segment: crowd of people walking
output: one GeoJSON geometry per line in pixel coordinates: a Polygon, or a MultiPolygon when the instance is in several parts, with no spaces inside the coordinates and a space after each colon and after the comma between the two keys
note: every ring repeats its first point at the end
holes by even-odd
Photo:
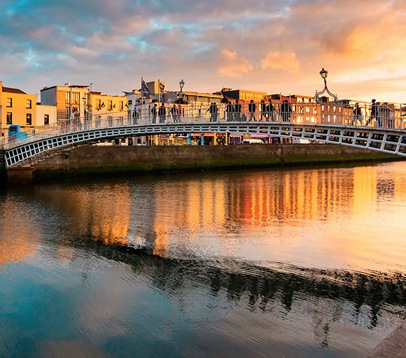
{"type": "MultiPolygon", "coordinates": [[[[368,126],[372,125],[382,127],[393,128],[395,120],[394,107],[387,103],[380,103],[373,99],[370,104],[363,103],[362,105],[356,103],[352,106],[349,104],[339,104],[329,103],[325,104],[315,103],[292,102],[287,99],[278,100],[275,104],[270,97],[267,101],[263,99],[256,103],[253,99],[246,101],[235,100],[224,103],[217,102],[212,102],[206,107],[200,106],[197,116],[195,111],[191,116],[190,111],[191,107],[178,104],[168,105],[163,102],[159,104],[155,103],[150,107],[148,116],[152,118],[150,123],[165,123],[169,122],[177,123],[181,122],[182,116],[185,116],[185,109],[189,111],[189,116],[201,118],[205,116],[208,117],[210,122],[226,121],[230,122],[251,121],[290,122],[295,121],[304,122],[310,117],[309,113],[313,114],[314,122],[328,123],[332,122],[358,126],[368,126]],[[324,107],[334,107],[336,106],[341,108],[339,109],[334,108],[334,113],[326,111],[324,107]]],[[[141,115],[137,113],[137,118],[141,115]]]]}

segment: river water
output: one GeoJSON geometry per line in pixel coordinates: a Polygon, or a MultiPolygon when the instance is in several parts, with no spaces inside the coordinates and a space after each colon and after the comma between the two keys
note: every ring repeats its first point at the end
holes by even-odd
{"type": "Polygon", "coordinates": [[[205,357],[209,356],[248,357],[363,357],[396,327],[406,316],[406,161],[369,166],[235,171],[210,173],[174,174],[35,185],[23,188],[2,188],[0,194],[0,357],[205,357]]]}

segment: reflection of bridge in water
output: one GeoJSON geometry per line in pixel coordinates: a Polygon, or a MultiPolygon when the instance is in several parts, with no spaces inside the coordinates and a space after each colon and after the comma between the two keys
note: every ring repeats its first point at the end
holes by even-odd
{"type": "Polygon", "coordinates": [[[340,320],[350,321],[360,325],[366,324],[368,329],[385,324],[385,312],[389,311],[403,317],[406,313],[406,290],[405,279],[402,274],[360,273],[338,270],[322,270],[280,265],[275,268],[267,268],[234,261],[220,263],[195,259],[181,259],[165,258],[151,254],[149,250],[140,249],[118,244],[107,245],[93,240],[88,240],[85,246],[103,257],[130,265],[135,273],[146,275],[151,284],[161,290],[171,292],[182,291],[184,287],[204,287],[213,297],[221,296],[230,303],[246,306],[247,309],[284,315],[294,309],[295,314],[316,316],[321,325],[314,328],[316,337],[319,333],[320,345],[328,345],[328,337],[329,325],[340,320]],[[327,312],[317,308],[307,310],[309,301],[322,306],[324,300],[329,301],[328,305],[334,307],[327,312]]]}
{"type": "Polygon", "coordinates": [[[354,120],[352,112],[342,106],[335,105],[334,115],[320,112],[321,104],[297,104],[294,111],[289,116],[279,112],[268,118],[269,122],[259,114],[256,121],[246,121],[249,117],[244,114],[232,117],[225,111],[220,111],[214,121],[207,109],[184,105],[181,117],[177,116],[154,117],[149,110],[145,109],[135,115],[131,112],[106,113],[61,121],[56,125],[44,130],[28,133],[18,139],[9,137],[4,143],[6,164],[9,167],[23,164],[34,158],[54,152],[83,143],[90,143],[118,138],[176,134],[209,133],[221,134],[227,138],[228,135],[258,135],[266,137],[292,138],[364,148],[402,156],[406,156],[406,125],[401,112],[395,112],[394,116],[387,119],[381,119],[381,126],[376,127],[374,122],[367,124],[367,120],[354,120]]]}

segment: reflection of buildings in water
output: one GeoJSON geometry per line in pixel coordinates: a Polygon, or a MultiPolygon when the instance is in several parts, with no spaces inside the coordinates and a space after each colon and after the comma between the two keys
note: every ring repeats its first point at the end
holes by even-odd
{"type": "Polygon", "coordinates": [[[380,201],[385,201],[389,200],[393,201],[395,193],[395,184],[393,179],[379,179],[378,177],[377,184],[377,199],[380,201]]]}
{"type": "Polygon", "coordinates": [[[319,169],[317,170],[295,170],[271,172],[262,172],[246,175],[244,179],[242,199],[242,209],[240,213],[247,225],[269,225],[270,220],[274,221],[294,223],[294,220],[325,220],[334,212],[336,207],[348,202],[348,190],[352,190],[352,177],[341,177],[339,182],[337,178],[336,171],[343,169],[319,169]]]}
{"type": "MultiPolygon", "coordinates": [[[[71,225],[88,236],[109,243],[133,244],[147,241],[150,246],[154,246],[156,254],[165,255],[172,239],[198,245],[201,238],[201,232],[223,239],[233,238],[244,230],[262,228],[270,237],[286,223],[291,227],[301,227],[305,222],[334,220],[336,213],[349,216],[349,220],[355,218],[367,218],[371,211],[375,209],[377,197],[377,178],[373,167],[356,167],[354,168],[338,168],[251,172],[213,175],[183,179],[183,176],[171,176],[169,181],[162,177],[158,181],[91,186],[76,192],[70,187],[65,196],[63,190],[54,191],[59,198],[53,198],[54,202],[60,201],[63,208],[74,221],[71,225]],[[341,210],[347,206],[349,210],[341,210]]],[[[234,240],[216,240],[213,244],[226,251],[233,250],[234,240]]],[[[399,178],[393,178],[389,188],[389,195],[396,197],[399,178]]],[[[386,188],[381,195],[388,195],[386,188]]],[[[381,182],[390,183],[382,177],[381,182]]]]}
{"type": "Polygon", "coordinates": [[[376,200],[376,180],[370,167],[357,167],[355,168],[337,168],[257,172],[250,172],[242,174],[233,173],[230,180],[226,174],[222,174],[218,177],[210,176],[195,180],[179,180],[175,178],[167,185],[158,186],[154,193],[157,204],[155,214],[155,230],[157,234],[156,253],[164,254],[172,236],[183,235],[187,241],[199,240],[197,234],[201,228],[215,231],[217,236],[230,235],[240,232],[242,226],[264,227],[271,235],[276,227],[288,222],[290,226],[300,225],[304,222],[332,220],[336,214],[347,215],[349,220],[355,215],[368,216],[376,200]]]}
{"type": "Polygon", "coordinates": [[[107,186],[103,191],[97,191],[90,190],[85,193],[80,193],[68,203],[76,208],[71,209],[80,213],[75,215],[78,220],[77,225],[81,226],[81,230],[85,232],[91,237],[102,241],[107,244],[120,243],[125,244],[127,241],[130,218],[130,203],[131,198],[127,185],[107,186]]]}
{"type": "Polygon", "coordinates": [[[376,205],[376,172],[372,170],[368,167],[357,167],[353,169],[354,191],[354,206],[353,215],[358,218],[364,218],[369,216],[372,208],[373,210],[376,205]]]}
{"type": "Polygon", "coordinates": [[[158,186],[154,194],[157,201],[157,205],[155,213],[155,231],[157,236],[154,253],[162,256],[166,251],[170,235],[181,235],[185,242],[191,242],[198,240],[198,236],[192,234],[204,228],[206,229],[220,225],[225,222],[225,208],[226,194],[224,180],[210,180],[204,179],[192,180],[178,180],[174,179],[170,185],[158,186]]]}
{"type": "Polygon", "coordinates": [[[131,213],[130,209],[131,197],[128,185],[118,185],[92,186],[87,186],[85,191],[80,188],[76,191],[74,187],[61,187],[54,191],[37,189],[40,194],[42,199],[45,198],[51,199],[54,205],[59,205],[61,214],[66,218],[68,227],[80,233],[84,237],[102,241],[107,244],[112,243],[126,244],[127,240],[131,213]]]}
{"type": "Polygon", "coordinates": [[[28,206],[24,203],[15,204],[15,202],[11,203],[6,200],[1,202],[0,207],[0,226],[1,230],[0,243],[0,269],[6,264],[26,261],[37,253],[37,246],[42,233],[31,213],[28,206]]]}

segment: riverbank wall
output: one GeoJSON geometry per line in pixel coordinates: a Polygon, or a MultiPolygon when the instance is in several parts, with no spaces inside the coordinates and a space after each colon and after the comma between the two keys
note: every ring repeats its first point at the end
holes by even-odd
{"type": "MultiPolygon", "coordinates": [[[[6,164],[5,159],[5,153],[4,149],[0,149],[0,186],[3,182],[4,184],[7,180],[6,164]]],[[[1,148],[1,144],[0,142],[0,146],[1,148]]]]}
{"type": "Polygon", "coordinates": [[[273,144],[269,145],[253,144],[245,145],[213,146],[194,145],[190,146],[81,146],[64,151],[32,164],[21,167],[7,169],[8,183],[35,182],[75,178],[97,177],[103,175],[107,176],[116,173],[130,174],[135,173],[167,172],[178,171],[194,171],[237,168],[302,166],[328,164],[351,164],[363,162],[373,162],[397,160],[402,160],[402,157],[368,150],[333,144],[273,144]]]}

